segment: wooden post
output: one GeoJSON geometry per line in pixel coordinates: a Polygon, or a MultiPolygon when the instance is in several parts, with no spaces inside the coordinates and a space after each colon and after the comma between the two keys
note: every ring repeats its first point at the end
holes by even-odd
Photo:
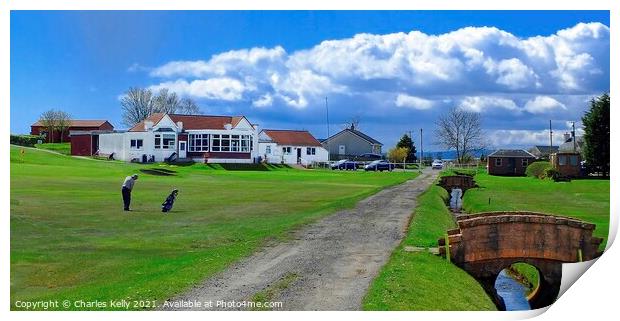
{"type": "Polygon", "coordinates": [[[578,262],[583,262],[583,258],[582,251],[581,249],[578,249],[578,262]]]}
{"type": "Polygon", "coordinates": [[[445,233],[445,248],[446,258],[448,261],[449,262],[451,261],[450,252],[450,251],[449,235],[445,233]]]}

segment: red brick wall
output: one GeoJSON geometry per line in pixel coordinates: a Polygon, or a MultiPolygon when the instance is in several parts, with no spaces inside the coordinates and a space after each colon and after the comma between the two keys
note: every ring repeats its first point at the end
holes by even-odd
{"type": "Polygon", "coordinates": [[[188,157],[192,157],[215,158],[238,159],[251,159],[251,153],[226,152],[188,152],[188,157]]]}
{"type": "Polygon", "coordinates": [[[77,135],[72,137],[71,142],[71,155],[87,156],[91,156],[93,151],[92,152],[92,148],[91,139],[92,139],[91,135],[77,135]]]}
{"type": "MultiPolygon", "coordinates": [[[[525,171],[528,166],[523,166],[522,162],[524,158],[518,157],[500,157],[488,156],[488,174],[493,175],[520,176],[525,175],[525,171]],[[496,165],[496,159],[501,159],[501,165],[499,166],[496,165]],[[511,162],[514,159],[514,167],[511,162]]],[[[524,159],[528,159],[528,165],[534,161],[534,158],[526,158],[524,159]]]]}

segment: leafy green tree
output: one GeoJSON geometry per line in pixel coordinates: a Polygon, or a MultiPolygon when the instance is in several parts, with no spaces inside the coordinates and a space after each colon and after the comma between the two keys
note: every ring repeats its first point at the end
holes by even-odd
{"type": "Polygon", "coordinates": [[[590,109],[586,112],[582,118],[582,122],[584,127],[584,139],[585,143],[584,154],[586,161],[590,168],[597,168],[605,177],[609,174],[610,154],[610,96],[606,93],[590,101],[590,109]]]}
{"type": "Polygon", "coordinates": [[[404,134],[399,141],[396,146],[398,148],[404,148],[408,149],[409,153],[406,158],[406,162],[411,163],[415,163],[417,160],[416,152],[417,154],[416,148],[410,136],[406,134],[404,134]]]}

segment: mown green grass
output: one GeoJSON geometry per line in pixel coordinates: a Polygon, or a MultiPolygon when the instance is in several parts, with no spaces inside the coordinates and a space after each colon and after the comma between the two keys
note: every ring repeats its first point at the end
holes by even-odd
{"type": "Polygon", "coordinates": [[[538,270],[533,266],[526,263],[520,263],[515,263],[511,265],[509,269],[509,273],[516,273],[516,279],[524,284],[528,289],[526,295],[528,295],[538,287],[539,283],[540,276],[538,270]]]}
{"type": "Polygon", "coordinates": [[[496,310],[495,306],[489,297],[476,280],[464,271],[442,258],[427,252],[404,252],[404,246],[436,247],[438,239],[442,237],[448,229],[454,228],[455,224],[445,204],[447,193],[443,188],[433,185],[426,192],[419,196],[417,205],[406,237],[391,255],[390,259],[373,281],[363,301],[363,310],[496,310]]]}
{"type": "Polygon", "coordinates": [[[595,236],[604,238],[603,248],[608,236],[610,208],[610,181],[593,179],[575,179],[569,182],[554,182],[548,179],[543,180],[530,177],[513,177],[493,176],[486,173],[480,173],[475,176],[475,181],[481,188],[471,189],[464,194],[463,207],[469,213],[492,211],[533,211],[572,217],[596,224],[595,236]]]}
{"type": "Polygon", "coordinates": [[[11,147],[10,237],[11,241],[11,309],[16,309],[14,301],[55,300],[161,300],[169,298],[221,270],[265,244],[285,239],[291,230],[337,210],[353,206],[359,200],[386,187],[415,177],[415,173],[340,172],[279,169],[267,171],[231,171],[214,169],[201,164],[184,167],[161,165],[144,165],[80,159],[29,149],[22,155],[18,147],[11,147]],[[122,212],[121,183],[125,177],[142,169],[156,167],[177,171],[176,176],[157,176],[141,174],[132,195],[132,212],[122,212]],[[163,216],[160,209],[161,204],[172,188],[179,188],[180,194],[171,213],[163,216]]]}
{"type": "Polygon", "coordinates": [[[37,148],[44,149],[57,152],[66,155],[70,155],[71,151],[71,144],[69,143],[44,143],[42,144],[35,144],[36,149],[37,148]]]}

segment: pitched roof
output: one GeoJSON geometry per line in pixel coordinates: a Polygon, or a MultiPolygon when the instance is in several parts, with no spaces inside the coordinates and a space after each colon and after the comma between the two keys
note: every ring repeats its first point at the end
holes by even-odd
{"type": "MultiPolygon", "coordinates": [[[[193,115],[167,114],[174,123],[181,122],[183,123],[183,129],[188,130],[213,129],[225,129],[225,124],[230,124],[235,128],[244,117],[245,116],[223,116],[201,115],[193,115]]],[[[164,113],[155,113],[147,118],[146,121],[152,121],[154,126],[158,124],[164,116],[164,113]]],[[[144,131],[144,121],[141,121],[130,129],[128,131],[144,131]]]]}
{"type": "Polygon", "coordinates": [[[488,155],[488,157],[520,157],[535,158],[535,156],[528,152],[522,149],[500,149],[488,155]]]}
{"type": "MultiPolygon", "coordinates": [[[[70,120],[70,127],[99,127],[109,121],[106,120],[70,120]]],[[[32,126],[44,126],[41,122],[40,120],[31,125],[32,126]]]]}
{"type": "Polygon", "coordinates": [[[334,137],[343,133],[348,132],[349,132],[363,139],[372,144],[383,145],[382,143],[360,131],[354,129],[348,128],[345,129],[322,141],[325,142],[330,140],[334,137]]]}
{"type": "Polygon", "coordinates": [[[321,143],[311,134],[307,131],[299,130],[280,130],[266,129],[262,131],[269,136],[273,141],[280,145],[307,146],[321,146],[321,143]]]}
{"type": "Polygon", "coordinates": [[[151,121],[154,127],[163,118],[165,114],[163,113],[154,113],[142,121],[141,121],[128,130],[128,131],[132,132],[136,132],[145,131],[145,129],[144,125],[145,121],[151,121]]]}
{"type": "Polygon", "coordinates": [[[559,150],[559,146],[551,146],[551,147],[547,145],[537,145],[534,147],[543,154],[548,154],[556,152],[559,150]]]}

